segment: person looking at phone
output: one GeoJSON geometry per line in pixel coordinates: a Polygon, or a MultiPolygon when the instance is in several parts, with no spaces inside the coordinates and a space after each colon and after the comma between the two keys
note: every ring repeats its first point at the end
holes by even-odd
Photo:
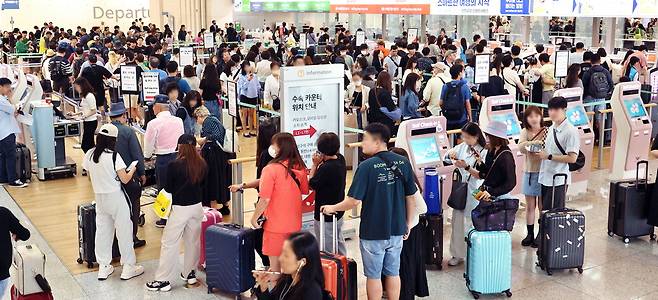
{"type": "Polygon", "coordinates": [[[306,172],[306,166],[298,150],[294,137],[289,133],[278,133],[272,137],[272,144],[267,151],[274,159],[264,168],[259,181],[259,200],[251,219],[252,228],[263,228],[263,253],[269,257],[271,270],[276,272],[280,271],[279,258],[283,243],[292,233],[301,230],[302,210],[302,195],[308,194],[309,190],[308,180],[306,172]]]}
{"type": "MultiPolygon", "coordinates": [[[[344,156],[339,153],[340,145],[340,138],[334,133],[322,133],[317,140],[317,150],[313,157],[313,166],[311,167],[309,183],[311,189],[315,190],[314,230],[316,238],[320,239],[320,207],[323,205],[329,205],[338,203],[343,200],[345,195],[346,173],[346,164],[344,156]]],[[[336,216],[337,228],[337,236],[333,237],[332,218],[325,216],[324,237],[324,251],[336,251],[342,255],[346,255],[347,251],[344,238],[342,232],[343,218],[343,212],[338,212],[336,216]],[[334,239],[337,239],[337,249],[332,249],[331,246],[334,239]]]]}
{"type": "Polygon", "coordinates": [[[168,173],[178,176],[168,176],[163,188],[167,192],[172,194],[172,207],[168,221],[163,231],[159,265],[156,271],[154,281],[146,283],[146,288],[151,291],[162,291],[166,292],[171,290],[170,280],[179,276],[185,280],[189,286],[197,283],[195,269],[199,262],[201,225],[203,217],[202,201],[203,197],[202,183],[205,178],[208,167],[205,161],[196,150],[197,139],[191,134],[183,134],[178,139],[178,153],[176,159],[168,164],[168,173]],[[181,240],[185,248],[182,273],[177,274],[181,240]]]}
{"type": "Polygon", "coordinates": [[[470,170],[483,161],[487,154],[486,143],[485,138],[479,126],[475,123],[469,122],[464,125],[461,130],[462,134],[462,142],[446,153],[444,161],[453,164],[461,174],[462,180],[468,183],[468,187],[466,195],[466,204],[463,210],[453,208],[452,219],[452,229],[450,247],[450,252],[452,257],[448,262],[448,266],[456,266],[463,263],[466,253],[466,243],[464,238],[466,230],[472,227],[471,211],[477,206],[478,202],[474,197],[470,191],[474,191],[480,187],[483,181],[479,176],[474,176],[469,173],[470,170]]]}
{"type": "Polygon", "coordinates": [[[316,239],[309,232],[297,232],[290,235],[284,242],[278,262],[281,272],[263,271],[253,270],[253,275],[256,280],[256,287],[254,290],[258,300],[274,300],[311,299],[316,300],[331,299],[331,296],[324,289],[324,276],[321,263],[319,247],[316,239]],[[270,288],[270,284],[273,284],[273,288],[270,288]]]}
{"type": "Polygon", "coordinates": [[[543,118],[543,112],[536,106],[528,106],[524,112],[522,122],[523,128],[520,135],[519,144],[519,150],[526,155],[522,191],[525,196],[526,204],[527,237],[523,239],[521,243],[524,247],[531,246],[534,248],[538,248],[538,241],[535,240],[534,231],[534,223],[536,219],[535,211],[537,207],[541,213],[541,202],[539,201],[541,196],[541,186],[539,183],[539,175],[541,160],[535,156],[530,154],[542,149],[546,135],[546,128],[542,126],[543,118]]]}

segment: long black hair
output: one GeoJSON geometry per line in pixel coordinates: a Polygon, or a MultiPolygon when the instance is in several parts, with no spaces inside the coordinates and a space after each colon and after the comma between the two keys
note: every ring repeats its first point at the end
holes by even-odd
{"type": "Polygon", "coordinates": [[[93,149],[93,154],[92,159],[94,163],[99,163],[99,159],[103,152],[107,152],[108,149],[112,152],[115,150],[116,138],[107,136],[100,134],[98,134],[96,138],[96,145],[93,149]]]}
{"type": "MultiPolygon", "coordinates": [[[[632,80],[632,78],[630,78],[630,72],[636,63],[640,62],[640,59],[636,56],[632,56],[634,57],[630,57],[627,68],[626,69],[624,75],[625,76],[632,80]]],[[[639,73],[639,70],[635,70],[638,71],[639,73]]]]}
{"type": "Polygon", "coordinates": [[[477,142],[480,146],[485,147],[486,145],[486,140],[481,129],[478,125],[478,124],[471,122],[467,122],[462,128],[461,130],[462,132],[475,137],[477,138],[477,142]]]}
{"type": "Polygon", "coordinates": [[[272,138],[278,131],[276,124],[270,120],[268,120],[259,122],[258,133],[257,137],[256,158],[256,163],[258,167],[261,162],[261,154],[267,151],[272,142],[272,138]]]}
{"type": "Polygon", "coordinates": [[[80,86],[80,96],[85,97],[90,93],[92,93],[95,91],[87,79],[83,77],[79,77],[74,81],[74,85],[76,85],[80,86]]]}
{"type": "Polygon", "coordinates": [[[579,79],[579,75],[581,68],[580,64],[576,63],[575,63],[570,66],[569,67],[567,72],[566,83],[565,83],[567,88],[571,88],[576,87],[577,84],[579,79]]]}
{"type": "MultiPolygon", "coordinates": [[[[317,241],[313,235],[308,232],[302,231],[300,232],[292,233],[288,239],[297,260],[305,259],[306,261],[304,265],[300,270],[297,276],[298,281],[296,285],[290,289],[290,296],[285,299],[303,300],[305,290],[313,283],[319,285],[324,291],[324,276],[321,263],[319,246],[317,241]]],[[[293,278],[288,274],[283,274],[281,279],[274,289],[283,289],[285,284],[291,284],[293,278]]]]}
{"type": "Polygon", "coordinates": [[[402,91],[401,90],[402,95],[404,95],[409,91],[410,91],[415,94],[418,95],[418,93],[415,88],[417,83],[421,78],[417,73],[413,72],[410,72],[412,73],[408,74],[405,80],[402,91]]]}
{"type": "Polygon", "coordinates": [[[214,64],[206,64],[201,78],[205,80],[205,84],[209,86],[219,86],[220,82],[218,75],[219,74],[214,64]]]}

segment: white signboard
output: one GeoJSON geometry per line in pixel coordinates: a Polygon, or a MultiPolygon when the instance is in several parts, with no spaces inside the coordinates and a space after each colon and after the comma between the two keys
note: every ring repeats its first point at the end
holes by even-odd
{"type": "Polygon", "coordinates": [[[475,64],[475,68],[474,83],[477,84],[483,84],[489,82],[490,64],[490,54],[480,54],[476,56],[475,64]]]}
{"type": "Polygon", "coordinates": [[[144,99],[147,101],[152,100],[159,94],[159,74],[154,72],[142,72],[142,87],[144,99]]]}
{"type": "Polygon", "coordinates": [[[409,28],[408,31],[408,43],[412,43],[417,41],[418,35],[418,28],[409,28]]]}
{"type": "Polygon", "coordinates": [[[214,36],[212,32],[205,32],[203,36],[204,47],[207,48],[214,48],[215,46],[214,36]]]}
{"type": "Polygon", "coordinates": [[[237,117],[238,106],[237,95],[237,83],[234,81],[227,81],[227,103],[229,116],[230,115],[234,117],[237,117]]]}
{"type": "Polygon", "coordinates": [[[124,93],[133,93],[138,92],[137,66],[124,66],[126,65],[120,67],[120,71],[121,91],[124,93]]]}
{"type": "Polygon", "coordinates": [[[181,47],[180,50],[180,54],[179,65],[182,69],[185,66],[190,65],[194,65],[194,58],[193,51],[194,53],[193,47],[181,47]]]}
{"type": "Polygon", "coordinates": [[[562,78],[567,76],[569,64],[569,58],[570,54],[568,50],[560,50],[555,52],[555,72],[554,77],[557,78],[562,78]]]}
{"type": "Polygon", "coordinates": [[[344,93],[344,71],[342,65],[331,64],[329,65],[318,65],[299,67],[282,67],[281,72],[281,77],[280,81],[282,85],[281,106],[281,131],[290,133],[294,136],[301,155],[308,168],[312,165],[312,156],[316,149],[316,141],[321,134],[327,132],[336,133],[341,139],[341,153],[344,148],[344,123],[343,105],[344,93]]]}
{"type": "Polygon", "coordinates": [[[364,44],[366,40],[365,33],[365,31],[357,31],[356,34],[356,42],[357,48],[360,45],[364,44]]]}
{"type": "Polygon", "coordinates": [[[308,47],[308,43],[307,34],[305,33],[300,33],[299,43],[299,47],[302,49],[306,50],[308,47]]]}

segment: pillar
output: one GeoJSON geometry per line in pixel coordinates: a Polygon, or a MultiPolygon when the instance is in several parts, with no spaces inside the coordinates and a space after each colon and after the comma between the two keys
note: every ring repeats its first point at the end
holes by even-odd
{"type": "Polygon", "coordinates": [[[616,33],[617,19],[613,17],[614,18],[607,18],[605,22],[604,23],[605,41],[604,46],[607,52],[609,53],[613,53],[615,46],[615,37],[616,33]]]}
{"type": "Polygon", "coordinates": [[[426,43],[427,41],[427,33],[426,35],[427,29],[427,15],[421,15],[420,20],[420,27],[419,31],[420,37],[420,43],[426,43]]]}
{"type": "Polygon", "coordinates": [[[600,47],[599,31],[600,27],[600,22],[601,18],[597,17],[593,17],[592,19],[592,23],[591,36],[592,34],[591,41],[591,47],[600,47]]]}
{"type": "Polygon", "coordinates": [[[522,24],[520,24],[522,28],[521,34],[522,32],[521,41],[525,44],[530,44],[530,38],[531,24],[531,20],[530,16],[522,16],[521,19],[522,24]]]}
{"type": "Polygon", "coordinates": [[[388,39],[387,24],[387,15],[385,14],[383,14],[381,15],[382,19],[382,23],[381,21],[382,26],[381,30],[382,34],[382,39],[386,40],[388,39]]]}

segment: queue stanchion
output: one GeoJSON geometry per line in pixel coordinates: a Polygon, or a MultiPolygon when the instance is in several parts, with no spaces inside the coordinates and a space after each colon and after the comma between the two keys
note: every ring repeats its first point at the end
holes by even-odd
{"type": "Polygon", "coordinates": [[[605,142],[605,128],[607,116],[607,113],[603,111],[598,111],[601,115],[599,121],[598,119],[599,127],[599,131],[598,156],[597,169],[601,169],[602,167],[603,154],[603,150],[605,142]]]}
{"type": "MultiPolygon", "coordinates": [[[[232,223],[244,226],[244,214],[243,195],[243,191],[238,191],[233,193],[232,197],[231,210],[233,211],[232,218],[232,223]]],[[[242,182],[242,165],[238,160],[232,163],[232,183],[242,182]]]]}

